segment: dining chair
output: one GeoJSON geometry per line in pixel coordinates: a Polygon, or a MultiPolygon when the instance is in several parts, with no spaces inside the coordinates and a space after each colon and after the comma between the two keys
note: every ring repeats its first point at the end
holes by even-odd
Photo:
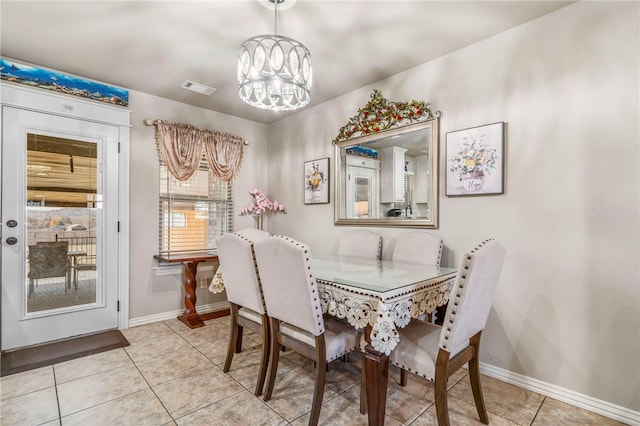
{"type": "Polygon", "coordinates": [[[463,256],[454,285],[451,291],[443,326],[419,321],[412,321],[406,327],[399,329],[400,341],[390,357],[390,362],[401,368],[401,385],[406,386],[407,370],[434,382],[435,388],[436,412],[439,426],[449,425],[447,398],[447,380],[457,370],[468,363],[473,396],[480,420],[488,425],[488,417],[481,389],[479,366],[479,355],[481,336],[491,308],[493,296],[499,279],[505,256],[505,249],[494,239],[483,241],[478,247],[463,256]]]}
{"type": "Polygon", "coordinates": [[[65,276],[65,295],[71,278],[71,266],[68,255],[68,242],[63,241],[61,242],[38,242],[34,245],[29,245],[28,259],[29,267],[28,277],[29,279],[29,287],[28,294],[30,298],[34,292],[34,284],[39,279],[61,277],[65,276]]]}
{"type": "Polygon", "coordinates": [[[326,364],[339,358],[358,348],[359,331],[341,321],[323,317],[319,294],[318,286],[313,276],[312,261],[309,248],[304,244],[285,236],[276,235],[256,243],[254,247],[268,314],[270,319],[271,351],[267,384],[263,400],[268,401],[272,396],[279,360],[280,347],[284,346],[314,361],[315,365],[315,384],[309,425],[314,425],[318,423],[326,379],[326,364]]]}
{"type": "Polygon", "coordinates": [[[234,353],[240,353],[242,349],[243,330],[246,328],[262,336],[262,353],[258,377],[254,393],[257,396],[261,395],[266,376],[269,356],[270,344],[269,323],[264,302],[260,280],[257,271],[253,246],[254,242],[268,237],[268,232],[256,230],[260,232],[227,233],[216,240],[219,262],[223,272],[224,285],[230,306],[230,336],[223,370],[226,374],[230,369],[234,353]]]}
{"type": "Polygon", "coordinates": [[[84,271],[96,271],[97,267],[97,241],[95,236],[58,236],[56,233],[56,241],[67,241],[69,246],[69,254],[71,259],[72,281],[75,289],[78,290],[78,284],[79,272],[84,271]]]}
{"type": "Polygon", "coordinates": [[[424,231],[413,231],[399,235],[396,239],[395,245],[393,250],[392,261],[416,264],[427,265],[440,266],[443,247],[443,243],[442,239],[434,235],[424,231]]]}
{"type": "Polygon", "coordinates": [[[382,251],[382,236],[368,230],[358,229],[346,232],[341,235],[338,253],[339,256],[346,256],[360,258],[380,260],[382,251]]]}

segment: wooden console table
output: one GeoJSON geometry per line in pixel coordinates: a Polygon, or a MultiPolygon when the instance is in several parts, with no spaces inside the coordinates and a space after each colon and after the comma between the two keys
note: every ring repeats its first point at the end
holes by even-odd
{"type": "Polygon", "coordinates": [[[204,321],[222,316],[229,315],[229,310],[218,311],[201,315],[196,312],[196,274],[199,263],[210,261],[218,261],[217,253],[212,251],[202,251],[200,252],[193,252],[176,254],[154,255],[154,258],[163,263],[182,263],[184,267],[184,284],[185,296],[184,303],[185,309],[182,315],[176,318],[191,328],[197,328],[205,325],[204,321]]]}

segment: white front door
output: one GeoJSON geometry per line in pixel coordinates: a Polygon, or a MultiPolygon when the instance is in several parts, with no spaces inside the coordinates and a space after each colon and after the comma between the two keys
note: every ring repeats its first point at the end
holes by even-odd
{"type": "Polygon", "coordinates": [[[118,328],[118,189],[119,180],[118,127],[111,125],[3,106],[2,114],[2,349],[7,350],[110,329],[118,328]]]}

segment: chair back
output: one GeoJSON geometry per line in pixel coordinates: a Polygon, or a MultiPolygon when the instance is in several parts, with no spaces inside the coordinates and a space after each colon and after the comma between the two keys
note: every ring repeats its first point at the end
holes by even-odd
{"type": "MultiPolygon", "coordinates": [[[[95,268],[97,261],[97,251],[96,236],[59,236],[56,233],[56,241],[61,242],[68,242],[68,251],[82,253],[76,257],[76,265],[89,266],[93,266],[95,268]]],[[[73,233],[70,232],[66,234],[73,233]]]]}
{"type": "Polygon", "coordinates": [[[492,304],[493,296],[501,273],[506,251],[496,240],[490,239],[482,243],[472,251],[465,254],[461,262],[454,287],[452,288],[439,342],[439,347],[453,354],[461,347],[467,346],[470,338],[484,329],[492,304]]]}
{"type": "Polygon", "coordinates": [[[245,228],[234,233],[241,235],[249,240],[254,243],[268,237],[269,233],[266,231],[255,228],[245,228]]]}
{"type": "Polygon", "coordinates": [[[233,303],[245,307],[261,314],[266,314],[263,296],[254,255],[253,242],[249,239],[237,233],[228,233],[216,239],[219,262],[223,272],[224,284],[228,300],[233,303]]]}
{"type": "Polygon", "coordinates": [[[268,315],[281,321],[292,325],[317,336],[324,332],[324,323],[317,284],[312,274],[310,249],[306,245],[285,236],[276,235],[255,243],[256,260],[263,288],[268,315]]]}
{"type": "Polygon", "coordinates": [[[338,254],[341,256],[346,256],[359,258],[379,260],[381,259],[382,246],[382,237],[375,233],[367,230],[359,229],[358,230],[348,231],[341,236],[338,254]]]}
{"type": "Polygon", "coordinates": [[[392,258],[393,261],[417,264],[426,265],[440,266],[443,246],[443,241],[439,238],[427,232],[422,231],[406,232],[398,236],[396,240],[392,258]]]}
{"type": "Polygon", "coordinates": [[[28,256],[29,262],[29,278],[34,279],[59,277],[64,276],[68,273],[70,265],[68,255],[68,241],[62,241],[60,242],[39,242],[34,245],[29,245],[29,252],[28,256]]]}

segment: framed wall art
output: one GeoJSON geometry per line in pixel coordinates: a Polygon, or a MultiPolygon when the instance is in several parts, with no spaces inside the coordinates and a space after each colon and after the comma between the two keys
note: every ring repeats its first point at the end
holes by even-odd
{"type": "Polygon", "coordinates": [[[329,178],[329,157],[305,162],[304,165],[304,204],[324,204],[329,203],[329,189],[330,185],[329,178]]]}
{"type": "Polygon", "coordinates": [[[504,121],[446,133],[446,196],[481,195],[504,194],[504,121]]]}

